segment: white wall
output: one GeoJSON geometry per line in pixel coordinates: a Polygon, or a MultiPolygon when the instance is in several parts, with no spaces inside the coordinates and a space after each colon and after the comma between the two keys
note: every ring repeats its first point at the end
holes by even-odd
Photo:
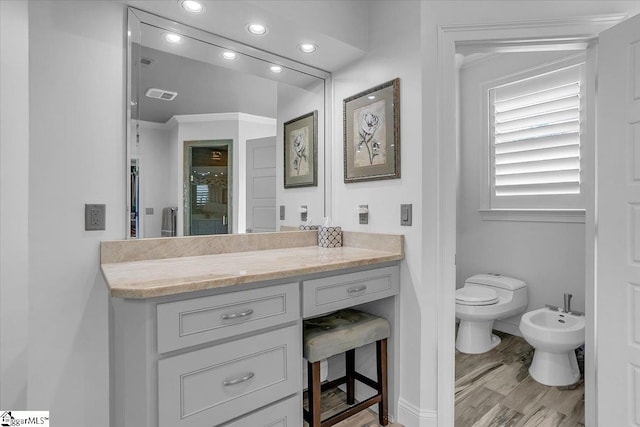
{"type": "MultiPolygon", "coordinates": [[[[324,149],[325,139],[325,127],[321,125],[325,122],[324,82],[320,82],[307,90],[283,84],[278,85],[277,114],[276,171],[276,223],[278,227],[287,226],[296,227],[304,223],[300,220],[299,207],[306,204],[308,210],[307,215],[312,225],[321,225],[325,214],[324,204],[325,178],[325,153],[324,149]],[[315,110],[318,112],[318,121],[317,186],[294,188],[284,188],[284,123],[315,110]],[[279,205],[285,205],[285,220],[279,220],[279,205]]],[[[327,104],[332,101],[326,99],[327,104]]]]}
{"type": "Polygon", "coordinates": [[[0,323],[0,407],[6,409],[27,409],[27,389],[28,373],[27,356],[29,335],[28,324],[28,251],[29,173],[29,66],[28,50],[29,38],[28,7],[26,2],[14,1],[2,1],[0,5],[0,90],[2,94],[0,108],[0,234],[0,323]]]}
{"type": "Polygon", "coordinates": [[[406,258],[401,267],[400,320],[400,369],[400,398],[403,402],[397,414],[401,423],[411,423],[407,408],[428,408],[429,400],[423,404],[425,390],[433,390],[435,374],[425,377],[422,360],[425,346],[433,347],[434,315],[423,308],[428,297],[421,282],[423,255],[421,250],[422,234],[422,193],[423,167],[419,161],[423,148],[420,67],[420,3],[416,1],[378,1],[370,3],[370,53],[362,60],[333,74],[334,96],[332,187],[333,222],[347,230],[404,234],[406,258]],[[396,77],[400,77],[401,153],[402,178],[398,179],[344,184],[343,178],[343,99],[396,77]],[[413,203],[413,227],[400,227],[400,204],[413,203]],[[356,210],[359,204],[369,204],[369,225],[359,225],[356,210]]]}
{"type": "Polygon", "coordinates": [[[107,290],[99,268],[99,244],[101,240],[119,239],[125,236],[125,187],[124,52],[124,6],[110,2],[29,2],[30,108],[29,188],[29,298],[28,409],[50,410],[52,419],[63,420],[69,426],[109,426],[109,331],[107,290]],[[106,203],[106,231],[84,231],[84,203],[106,203]]]}
{"type": "Polygon", "coordinates": [[[139,136],[139,150],[136,154],[140,161],[141,190],[140,188],[141,198],[140,214],[142,221],[142,238],[162,237],[162,212],[164,207],[178,207],[177,195],[170,191],[170,184],[171,151],[169,135],[169,129],[152,122],[139,122],[138,132],[139,136]],[[153,214],[146,214],[146,208],[153,208],[153,214]]]}
{"type": "MultiPolygon", "coordinates": [[[[478,210],[481,206],[481,162],[485,160],[483,146],[489,142],[483,136],[483,103],[487,101],[482,92],[483,84],[490,81],[564,58],[575,53],[555,52],[532,52],[495,55],[473,63],[461,69],[460,84],[461,131],[459,153],[460,158],[457,224],[457,287],[463,286],[465,279],[474,274],[489,272],[515,277],[525,281],[528,286],[529,310],[544,307],[545,303],[562,306],[564,292],[573,293],[572,307],[584,312],[585,290],[585,223],[532,222],[483,220],[478,210]]],[[[521,315],[495,323],[495,329],[520,335],[518,327],[521,315]]],[[[592,171],[583,176],[593,179],[592,171]]],[[[593,149],[585,146],[582,150],[593,149]]]]}

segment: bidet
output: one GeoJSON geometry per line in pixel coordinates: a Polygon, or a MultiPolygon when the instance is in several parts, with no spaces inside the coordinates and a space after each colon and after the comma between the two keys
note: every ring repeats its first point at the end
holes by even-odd
{"type": "Polygon", "coordinates": [[[580,379],[580,374],[575,353],[575,349],[585,343],[584,329],[585,325],[584,317],[561,311],[554,311],[546,307],[523,314],[519,328],[525,340],[535,348],[534,357],[529,372],[532,378],[540,383],[551,386],[560,386],[574,384],[580,379]]]}

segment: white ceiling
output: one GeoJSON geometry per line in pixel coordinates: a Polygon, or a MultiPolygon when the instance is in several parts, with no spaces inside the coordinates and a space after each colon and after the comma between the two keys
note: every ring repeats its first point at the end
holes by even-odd
{"type": "Polygon", "coordinates": [[[243,73],[154,49],[142,47],[141,56],[152,60],[151,66],[141,65],[139,87],[136,81],[133,82],[133,92],[138,91],[139,120],[165,123],[175,115],[210,113],[241,112],[255,115],[275,118],[277,114],[278,82],[243,73]],[[147,98],[144,94],[148,88],[157,88],[177,92],[178,96],[172,101],[147,98]]]}
{"type": "Polygon", "coordinates": [[[297,1],[285,0],[278,1],[274,0],[249,1],[245,0],[203,1],[205,13],[195,15],[184,11],[177,0],[152,1],[142,0],[121,0],[124,4],[252,46],[259,48],[290,59],[328,71],[335,71],[364,56],[368,49],[369,37],[369,2],[358,0],[301,0],[297,1]],[[257,21],[267,26],[269,30],[265,36],[254,36],[246,31],[246,25],[257,21]],[[299,51],[297,45],[303,42],[312,42],[319,46],[315,54],[305,54],[299,51]]]}

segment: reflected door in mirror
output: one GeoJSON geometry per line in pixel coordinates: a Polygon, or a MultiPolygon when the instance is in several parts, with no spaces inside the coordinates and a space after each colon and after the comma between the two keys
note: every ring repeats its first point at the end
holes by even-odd
{"type": "Polygon", "coordinates": [[[230,188],[229,165],[231,161],[230,141],[190,141],[185,143],[187,165],[184,176],[187,181],[184,186],[186,190],[185,199],[185,235],[197,235],[228,234],[230,228],[229,221],[230,215],[229,192],[230,188]]]}

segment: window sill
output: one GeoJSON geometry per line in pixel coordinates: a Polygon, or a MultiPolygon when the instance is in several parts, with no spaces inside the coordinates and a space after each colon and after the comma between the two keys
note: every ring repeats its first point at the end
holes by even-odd
{"type": "Polygon", "coordinates": [[[482,220],[491,221],[512,221],[535,222],[550,222],[573,223],[585,223],[585,209],[560,210],[544,209],[479,209],[482,220]]]}

